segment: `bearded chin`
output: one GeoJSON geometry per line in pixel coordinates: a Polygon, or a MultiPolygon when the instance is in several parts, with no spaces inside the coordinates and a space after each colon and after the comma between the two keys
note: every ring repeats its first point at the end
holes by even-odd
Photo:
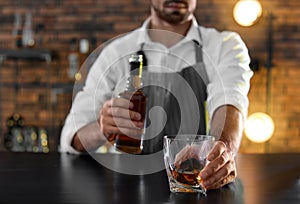
{"type": "Polygon", "coordinates": [[[174,25],[179,24],[184,21],[187,17],[187,16],[183,14],[178,11],[175,11],[171,13],[168,13],[160,10],[156,8],[152,4],[152,7],[160,19],[162,19],[168,23],[174,25]]]}
{"type": "Polygon", "coordinates": [[[174,12],[171,14],[169,14],[165,16],[164,20],[170,24],[177,25],[175,24],[180,24],[181,22],[185,20],[185,16],[181,14],[178,12],[174,12]]]}

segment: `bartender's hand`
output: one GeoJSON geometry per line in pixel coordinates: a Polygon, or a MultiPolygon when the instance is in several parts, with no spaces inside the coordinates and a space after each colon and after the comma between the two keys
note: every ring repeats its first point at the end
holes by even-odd
{"type": "Polygon", "coordinates": [[[200,175],[202,182],[203,187],[207,189],[216,189],[220,188],[225,185],[232,182],[236,178],[237,174],[235,161],[234,159],[234,155],[230,150],[225,144],[225,143],[221,141],[217,141],[211,152],[209,154],[207,158],[209,162],[205,168],[201,171],[200,175]]]}
{"type": "Polygon", "coordinates": [[[132,111],[133,105],[129,100],[122,98],[113,98],[113,99],[106,101],[100,111],[100,116],[99,121],[100,129],[105,137],[110,141],[114,140],[113,134],[123,134],[128,135],[132,137],[141,135],[143,131],[143,123],[138,121],[142,117],[139,113],[132,111]]]}

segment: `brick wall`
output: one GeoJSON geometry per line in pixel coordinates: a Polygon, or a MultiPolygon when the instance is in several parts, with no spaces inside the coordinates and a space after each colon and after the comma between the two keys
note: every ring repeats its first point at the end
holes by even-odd
{"type": "MultiPolygon", "coordinates": [[[[129,31],[139,26],[149,13],[149,1],[135,0],[112,0],[108,1],[100,0],[47,0],[39,1],[25,0],[21,1],[9,0],[0,0],[0,48],[13,48],[12,30],[15,12],[25,13],[31,10],[33,17],[33,29],[39,24],[44,24],[42,47],[55,51],[56,56],[50,64],[50,72],[48,72],[45,63],[39,62],[25,62],[5,61],[2,65],[0,71],[1,83],[12,84],[16,81],[24,84],[29,83],[35,83],[39,86],[29,88],[19,87],[16,93],[15,86],[1,88],[1,135],[5,132],[5,119],[13,113],[17,111],[25,117],[26,123],[47,127],[52,135],[52,149],[55,149],[56,141],[60,126],[69,109],[72,98],[72,91],[65,91],[58,89],[62,85],[72,84],[74,79],[68,77],[68,62],[67,58],[70,49],[69,42],[71,38],[80,38],[96,39],[98,45],[112,38],[129,31]],[[57,89],[44,89],[49,84],[57,89]],[[17,66],[20,71],[15,72],[17,66]]],[[[274,59],[272,72],[270,114],[273,118],[276,126],[274,135],[268,143],[262,144],[253,143],[244,136],[240,152],[284,152],[291,151],[300,152],[300,115],[299,78],[300,74],[299,61],[300,50],[299,17],[299,10],[300,2],[296,0],[262,0],[264,11],[262,19],[255,25],[249,28],[244,28],[237,25],[232,18],[232,11],[235,0],[224,1],[220,0],[198,0],[198,6],[196,14],[197,18],[202,25],[215,27],[220,30],[233,30],[239,33],[249,48],[251,56],[260,61],[260,70],[256,72],[251,82],[252,86],[249,96],[250,102],[249,114],[260,111],[266,112],[266,97],[265,93],[266,73],[264,67],[267,55],[265,42],[267,22],[266,17],[269,11],[276,15],[274,22],[274,59]]]]}

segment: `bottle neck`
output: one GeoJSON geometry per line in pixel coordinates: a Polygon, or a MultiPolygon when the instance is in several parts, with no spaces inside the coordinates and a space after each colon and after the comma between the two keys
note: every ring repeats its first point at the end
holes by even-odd
{"type": "Polygon", "coordinates": [[[138,76],[140,75],[130,75],[127,80],[126,89],[128,91],[137,91],[137,90],[142,88],[142,81],[140,77],[138,76]]]}
{"type": "Polygon", "coordinates": [[[130,75],[127,81],[127,85],[126,87],[127,91],[134,92],[142,88],[142,79],[141,81],[142,75],[143,63],[142,59],[142,55],[131,55],[130,59],[129,57],[130,71],[130,75]]]}

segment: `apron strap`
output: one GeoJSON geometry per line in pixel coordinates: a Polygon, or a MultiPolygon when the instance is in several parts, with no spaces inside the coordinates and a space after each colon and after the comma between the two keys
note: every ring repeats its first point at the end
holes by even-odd
{"type": "MultiPolygon", "coordinates": [[[[203,46],[198,41],[194,40],[193,39],[196,55],[196,65],[194,66],[197,71],[200,75],[203,80],[203,81],[205,84],[207,86],[209,82],[209,79],[207,74],[206,67],[204,64],[203,59],[203,46]]],[[[200,27],[198,27],[198,30],[199,37],[202,41],[202,36],[201,34],[200,27]]]]}
{"type": "MultiPolygon", "coordinates": [[[[196,63],[195,68],[201,77],[206,87],[209,83],[209,79],[207,73],[207,68],[204,63],[203,60],[203,45],[198,42],[199,41],[194,40],[193,39],[196,52],[196,63]]],[[[210,119],[207,106],[207,99],[205,99],[204,103],[205,115],[206,133],[207,134],[209,134],[210,130],[210,125],[209,123],[210,119]]],[[[198,32],[200,40],[202,41],[202,36],[201,31],[199,25],[198,28],[198,32]]]]}

